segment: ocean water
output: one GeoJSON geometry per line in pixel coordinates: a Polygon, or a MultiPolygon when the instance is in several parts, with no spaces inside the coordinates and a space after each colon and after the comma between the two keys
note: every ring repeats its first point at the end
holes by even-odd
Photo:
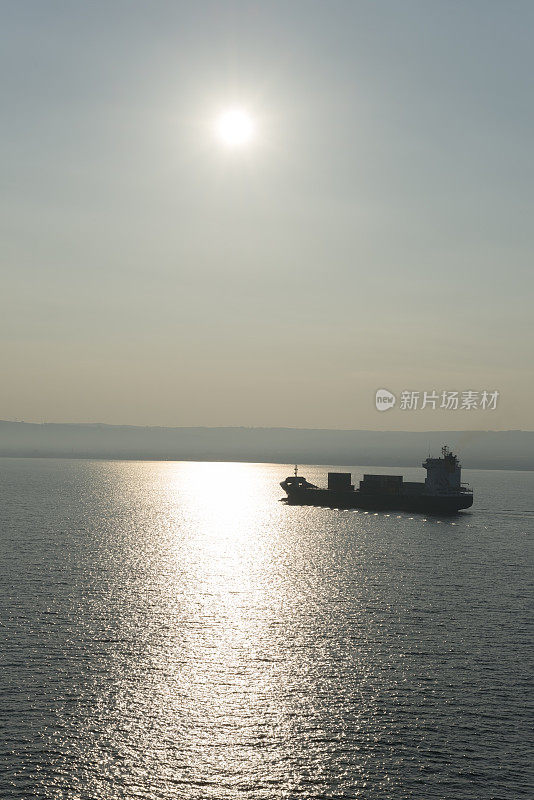
{"type": "MultiPolygon", "coordinates": [[[[309,798],[503,800],[533,797],[532,754],[531,654],[532,540],[534,525],[534,472],[463,471],[475,490],[474,508],[454,518],[286,507],[278,484],[291,470],[281,465],[0,459],[0,798],[199,800],[309,798]]],[[[327,467],[302,469],[312,482],[321,482],[327,467]]],[[[404,470],[405,476],[419,477],[422,471],[404,470]]]]}

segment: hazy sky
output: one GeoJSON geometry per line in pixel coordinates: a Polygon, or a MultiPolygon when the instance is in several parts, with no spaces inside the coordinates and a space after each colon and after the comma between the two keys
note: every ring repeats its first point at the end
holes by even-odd
{"type": "Polygon", "coordinates": [[[167,425],[240,425],[345,428],[534,428],[532,353],[533,251],[534,3],[477,1],[273,2],[63,2],[1,2],[2,168],[1,418],[167,425]],[[375,411],[375,389],[393,390],[500,390],[497,412],[375,411]],[[219,112],[239,104],[256,120],[256,139],[240,151],[227,151],[212,132],[219,112]]]}

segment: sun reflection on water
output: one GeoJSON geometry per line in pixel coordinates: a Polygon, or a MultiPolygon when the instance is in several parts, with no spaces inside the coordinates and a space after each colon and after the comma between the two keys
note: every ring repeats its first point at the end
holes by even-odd
{"type": "MultiPolygon", "coordinates": [[[[272,737],[276,742],[282,727],[288,723],[284,713],[285,702],[279,689],[284,680],[285,665],[276,645],[272,646],[272,632],[284,600],[273,588],[275,550],[279,543],[279,507],[265,502],[259,470],[244,464],[191,464],[186,471],[181,464],[167,471],[168,534],[166,551],[168,562],[159,580],[161,594],[166,598],[167,612],[163,617],[165,640],[151,664],[155,680],[152,684],[152,713],[157,705],[161,707],[155,718],[162,718],[181,742],[184,773],[193,784],[208,772],[217,774],[230,786],[245,775],[253,784],[255,770],[265,770],[263,745],[272,737]]],[[[218,796],[213,787],[205,786],[205,797],[218,796]]]]}

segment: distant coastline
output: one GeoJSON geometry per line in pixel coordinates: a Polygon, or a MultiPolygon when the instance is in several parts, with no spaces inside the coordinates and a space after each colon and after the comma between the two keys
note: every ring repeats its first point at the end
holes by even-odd
{"type": "Polygon", "coordinates": [[[430,451],[437,452],[445,442],[458,452],[465,468],[534,470],[534,431],[428,431],[424,432],[232,427],[150,427],[97,424],[71,424],[0,421],[0,457],[39,457],[140,460],[243,461],[247,462],[281,463],[396,466],[418,465],[430,451]]]}

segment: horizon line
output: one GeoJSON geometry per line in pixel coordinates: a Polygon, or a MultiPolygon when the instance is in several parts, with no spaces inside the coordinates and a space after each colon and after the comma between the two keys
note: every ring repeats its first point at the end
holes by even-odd
{"type": "Polygon", "coordinates": [[[283,425],[190,425],[154,424],[99,422],[67,422],[33,421],[17,419],[0,419],[0,424],[50,425],[67,425],[89,427],[106,427],[171,429],[180,430],[269,430],[322,431],[392,433],[409,433],[413,434],[436,433],[500,433],[511,432],[534,433],[534,429],[510,428],[491,429],[461,428],[440,429],[436,428],[420,430],[361,428],[302,427],[283,425]]]}

